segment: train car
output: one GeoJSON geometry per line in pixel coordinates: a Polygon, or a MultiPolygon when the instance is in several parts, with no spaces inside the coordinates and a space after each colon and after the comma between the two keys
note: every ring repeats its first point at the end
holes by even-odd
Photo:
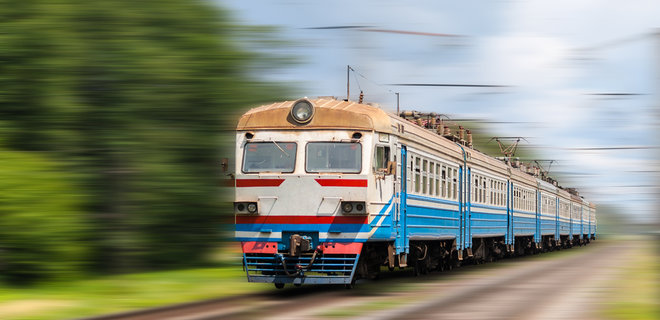
{"type": "Polygon", "coordinates": [[[586,201],[583,200],[582,203],[581,227],[581,232],[580,239],[581,243],[585,243],[589,242],[590,238],[589,234],[590,232],[590,203],[586,201]]]}
{"type": "Polygon", "coordinates": [[[559,245],[565,247],[569,245],[572,241],[571,232],[571,196],[569,192],[562,189],[558,189],[557,191],[559,206],[559,223],[558,225],[560,237],[559,245]]]}
{"type": "Polygon", "coordinates": [[[558,199],[557,194],[557,187],[551,183],[538,179],[537,178],[538,188],[539,213],[537,221],[539,232],[541,236],[540,240],[543,247],[547,248],[555,246],[556,240],[559,239],[558,225],[559,219],[557,208],[557,203],[558,199]]]}
{"type": "Polygon", "coordinates": [[[539,242],[539,234],[537,231],[537,186],[536,179],[525,172],[518,170],[511,170],[511,175],[510,179],[511,185],[511,196],[513,200],[513,204],[511,210],[513,216],[512,223],[512,229],[516,251],[520,254],[534,250],[533,245],[539,242]]]}
{"type": "Polygon", "coordinates": [[[512,165],[486,155],[472,148],[470,138],[465,139],[461,130],[456,137],[431,118],[425,123],[392,114],[370,105],[327,98],[303,99],[266,105],[250,110],[239,119],[236,132],[235,199],[236,240],[240,242],[248,281],[271,283],[280,288],[287,284],[337,284],[352,285],[357,278],[374,278],[383,267],[396,268],[413,267],[416,272],[451,268],[465,261],[489,261],[510,254],[523,254],[551,248],[562,243],[557,239],[580,237],[585,230],[577,209],[566,214],[566,201],[582,211],[582,205],[560,188],[512,165]]]}
{"type": "Polygon", "coordinates": [[[498,161],[479,152],[472,152],[468,166],[468,189],[470,194],[468,198],[468,217],[466,225],[468,229],[468,234],[465,245],[468,249],[468,257],[474,250],[474,256],[478,259],[491,260],[501,252],[506,250],[507,239],[506,239],[509,222],[507,203],[508,167],[502,162],[498,161]]]}
{"type": "Polygon", "coordinates": [[[596,232],[596,227],[597,223],[596,218],[596,208],[595,204],[591,203],[590,206],[590,235],[589,235],[591,240],[595,240],[596,232]]]}
{"type": "Polygon", "coordinates": [[[582,222],[582,200],[579,196],[575,194],[571,194],[571,228],[570,232],[571,238],[571,242],[575,245],[579,244],[581,236],[582,222]]]}

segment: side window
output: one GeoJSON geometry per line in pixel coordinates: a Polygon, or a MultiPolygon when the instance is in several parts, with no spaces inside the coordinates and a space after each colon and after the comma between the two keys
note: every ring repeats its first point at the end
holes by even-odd
{"type": "Polygon", "coordinates": [[[443,165],[442,164],[441,171],[441,196],[442,198],[446,198],[448,197],[447,188],[448,190],[447,184],[448,180],[447,175],[447,168],[443,165]]]}
{"type": "Polygon", "coordinates": [[[445,178],[444,173],[444,169],[440,169],[442,168],[440,164],[436,164],[435,175],[436,173],[436,177],[435,184],[436,182],[435,191],[435,195],[439,197],[439,196],[444,197],[445,193],[444,186],[445,181],[444,183],[445,178]]]}
{"type": "Polygon", "coordinates": [[[458,170],[456,169],[452,169],[452,178],[451,176],[452,182],[452,190],[453,198],[454,200],[458,200],[458,170]]]}
{"type": "Polygon", "coordinates": [[[482,188],[483,186],[482,194],[483,192],[482,201],[484,203],[488,203],[489,200],[488,199],[487,182],[485,178],[483,178],[482,181],[482,188]]]}
{"type": "Polygon", "coordinates": [[[388,162],[390,158],[390,148],[387,146],[376,146],[375,150],[373,168],[375,172],[388,172],[388,162]]]}
{"type": "Polygon", "coordinates": [[[414,184],[415,188],[414,191],[415,193],[419,193],[421,189],[420,187],[421,181],[421,171],[420,173],[421,165],[421,160],[419,157],[415,157],[414,168],[414,172],[415,180],[414,184]]]}
{"type": "Polygon", "coordinates": [[[412,193],[413,189],[414,181],[414,176],[413,172],[414,168],[414,157],[411,153],[407,158],[407,165],[406,163],[407,169],[406,167],[407,174],[406,176],[408,181],[406,182],[407,190],[408,193],[412,193]]]}
{"type": "Polygon", "coordinates": [[[427,194],[428,192],[428,161],[424,159],[422,162],[422,168],[421,172],[422,176],[422,188],[421,193],[423,194],[427,194]]]}
{"type": "Polygon", "coordinates": [[[431,161],[429,161],[429,195],[431,196],[435,196],[435,186],[436,182],[435,167],[435,163],[431,161]]]}

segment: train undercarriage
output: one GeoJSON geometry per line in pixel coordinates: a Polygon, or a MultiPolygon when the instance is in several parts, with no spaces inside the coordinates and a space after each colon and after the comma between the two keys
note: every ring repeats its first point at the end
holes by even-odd
{"type": "Polygon", "coordinates": [[[458,251],[455,240],[438,240],[410,241],[410,251],[404,264],[401,258],[393,253],[393,244],[386,242],[373,242],[365,244],[359,259],[355,274],[356,279],[378,279],[381,270],[412,267],[415,275],[426,274],[433,271],[442,271],[451,270],[462,265],[481,264],[495,261],[510,257],[517,257],[559,250],[588,244],[595,237],[587,235],[562,236],[558,239],[552,236],[542,236],[542,241],[538,243],[534,242],[533,236],[524,236],[516,237],[514,245],[506,245],[504,237],[473,238],[472,247],[458,251]]]}

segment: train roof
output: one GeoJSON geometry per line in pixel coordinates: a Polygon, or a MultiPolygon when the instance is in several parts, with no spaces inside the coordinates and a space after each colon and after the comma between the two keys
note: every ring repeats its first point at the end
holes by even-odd
{"type": "Polygon", "coordinates": [[[302,125],[295,122],[290,115],[291,106],[298,100],[280,102],[253,108],[243,115],[238,121],[237,130],[245,130],[274,129],[278,130],[321,129],[345,129],[387,132],[391,131],[391,118],[386,112],[376,107],[354,102],[320,98],[322,99],[307,99],[315,106],[315,114],[309,123],[302,125]]]}
{"type": "MultiPolygon", "coordinates": [[[[374,131],[392,133],[397,125],[407,126],[404,136],[414,133],[418,136],[425,138],[430,142],[435,142],[437,147],[441,145],[455,153],[460,152],[455,144],[442,136],[434,134],[416,124],[389,113],[375,106],[330,98],[305,99],[314,105],[315,113],[310,122],[302,125],[294,121],[290,114],[292,106],[299,100],[284,101],[260,106],[252,109],[242,115],[238,122],[236,130],[241,131],[272,129],[277,130],[341,129],[374,131]]],[[[511,167],[475,149],[468,149],[468,158],[473,162],[480,162],[482,168],[488,168],[502,170],[508,167],[512,179],[525,183],[530,187],[534,187],[541,181],[517,168],[511,167]]],[[[554,191],[564,198],[570,199],[574,202],[583,203],[581,198],[568,192],[561,188],[551,187],[547,184],[545,188],[554,191]]],[[[595,204],[587,203],[591,208],[595,204]]]]}

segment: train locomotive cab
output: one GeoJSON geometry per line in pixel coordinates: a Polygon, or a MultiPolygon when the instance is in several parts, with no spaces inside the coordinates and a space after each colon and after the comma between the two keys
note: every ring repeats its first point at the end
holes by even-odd
{"type": "Polygon", "coordinates": [[[350,284],[354,281],[359,258],[365,243],[377,230],[370,224],[392,199],[393,189],[394,158],[391,151],[394,140],[389,133],[389,117],[381,110],[351,102],[319,99],[315,100],[301,99],[296,101],[269,105],[250,110],[239,121],[236,134],[236,171],[234,208],[236,224],[236,239],[241,242],[248,281],[273,283],[279,288],[286,284],[350,284]]]}

